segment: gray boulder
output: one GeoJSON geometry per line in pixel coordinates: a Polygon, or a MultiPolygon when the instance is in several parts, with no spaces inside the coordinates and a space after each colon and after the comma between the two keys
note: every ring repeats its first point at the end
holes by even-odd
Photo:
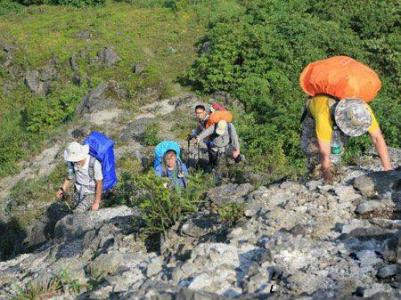
{"type": "Polygon", "coordinates": [[[35,70],[31,71],[27,71],[25,77],[25,83],[31,92],[41,96],[45,96],[49,93],[50,89],[50,85],[48,82],[44,82],[40,80],[40,75],[39,71],[35,70]]]}
{"type": "Polygon", "coordinates": [[[370,201],[366,201],[359,204],[355,211],[355,212],[359,214],[363,214],[374,211],[382,209],[385,207],[384,203],[380,201],[374,200],[368,200],[370,201]]]}
{"type": "Polygon", "coordinates": [[[108,82],[104,82],[100,83],[97,87],[90,91],[88,95],[84,96],[83,100],[76,110],[78,114],[92,113],[116,107],[115,98],[118,98],[118,88],[119,90],[118,84],[114,81],[110,81],[108,82]]]}
{"type": "Polygon", "coordinates": [[[67,240],[71,240],[79,238],[91,230],[100,228],[105,223],[130,223],[132,216],[139,216],[139,212],[126,206],[118,206],[120,207],[101,209],[97,211],[92,211],[68,215],[59,221],[57,223],[55,227],[55,237],[58,239],[67,240]]]}
{"type": "Polygon", "coordinates": [[[107,47],[98,52],[97,56],[100,62],[107,67],[110,67],[116,64],[120,59],[117,53],[111,47],[107,47]]]}
{"type": "Polygon", "coordinates": [[[182,234],[197,238],[201,237],[218,229],[220,224],[216,215],[200,215],[193,218],[189,218],[181,227],[181,232],[182,234]]]}
{"type": "Polygon", "coordinates": [[[383,267],[379,269],[376,276],[379,278],[383,279],[395,276],[401,274],[401,266],[397,264],[391,264],[393,265],[388,265],[383,267]]]}
{"type": "Polygon", "coordinates": [[[139,75],[143,73],[145,69],[145,64],[144,64],[140,62],[139,62],[135,64],[134,64],[132,68],[133,73],[139,75]]]}
{"type": "Polygon", "coordinates": [[[238,185],[233,183],[228,184],[213,188],[208,191],[207,196],[212,202],[218,206],[222,206],[229,203],[235,203],[240,204],[245,202],[245,197],[255,188],[251,184],[247,183],[238,185]]]}
{"type": "Polygon", "coordinates": [[[140,140],[145,132],[147,127],[153,123],[154,119],[152,118],[144,117],[130,123],[122,130],[121,139],[123,141],[128,141],[132,139],[140,140]]]}

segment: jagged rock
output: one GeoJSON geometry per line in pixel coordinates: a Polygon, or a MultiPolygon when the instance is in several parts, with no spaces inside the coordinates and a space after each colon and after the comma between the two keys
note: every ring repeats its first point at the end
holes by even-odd
{"type": "Polygon", "coordinates": [[[5,59],[0,62],[4,68],[9,69],[12,64],[13,60],[13,54],[16,47],[2,40],[0,40],[0,48],[4,53],[5,51],[5,59]]]}
{"type": "Polygon", "coordinates": [[[138,75],[139,75],[143,73],[145,69],[145,65],[143,63],[139,62],[139,63],[134,64],[132,68],[133,73],[137,74],[138,75]]]}
{"type": "Polygon", "coordinates": [[[359,214],[363,214],[377,210],[383,209],[385,206],[383,202],[375,200],[371,200],[367,201],[360,203],[355,211],[355,212],[359,214]]]}
{"type": "Polygon", "coordinates": [[[245,210],[244,212],[245,216],[250,217],[254,216],[266,206],[266,203],[270,194],[268,189],[264,186],[261,186],[256,190],[249,194],[246,199],[246,205],[245,210]]]}
{"type": "Polygon", "coordinates": [[[54,228],[57,221],[61,219],[69,213],[68,207],[64,204],[60,202],[55,202],[50,205],[46,210],[46,214],[42,216],[42,218],[38,220],[33,224],[29,227],[26,238],[24,240],[24,244],[29,248],[35,247],[49,240],[53,236],[54,232],[54,228]]]}
{"type": "Polygon", "coordinates": [[[206,54],[210,52],[211,50],[211,45],[210,41],[207,41],[203,43],[200,49],[200,53],[202,54],[206,54]]]}
{"type": "Polygon", "coordinates": [[[74,85],[81,86],[82,83],[80,75],[76,73],[74,73],[72,77],[72,81],[74,85]]]}
{"type": "Polygon", "coordinates": [[[107,82],[103,82],[98,85],[95,89],[91,90],[89,94],[84,97],[81,103],[76,110],[78,114],[90,113],[97,112],[108,109],[115,108],[116,104],[114,99],[110,96],[114,94],[118,98],[116,87],[116,83],[112,81],[107,82]]]}
{"type": "Polygon", "coordinates": [[[363,250],[355,253],[356,256],[359,261],[362,268],[371,268],[376,265],[382,262],[382,259],[380,259],[375,251],[371,250],[363,250]]]}
{"type": "Polygon", "coordinates": [[[134,253],[122,253],[115,251],[106,254],[102,254],[99,256],[92,262],[91,267],[93,271],[99,274],[108,275],[114,275],[118,273],[127,268],[126,266],[130,264],[137,259],[137,255],[134,253]]]}
{"type": "Polygon", "coordinates": [[[114,224],[127,222],[129,223],[131,218],[135,215],[139,215],[139,212],[125,206],[120,206],[120,207],[101,209],[97,211],[92,211],[84,213],[69,215],[58,221],[55,227],[55,237],[59,239],[69,240],[76,239],[80,237],[87,232],[94,229],[100,228],[100,226],[106,222],[109,222],[114,224]]]}
{"type": "Polygon", "coordinates": [[[38,95],[45,96],[49,93],[50,89],[49,83],[47,82],[42,82],[40,79],[40,74],[38,71],[34,70],[35,71],[27,71],[25,77],[25,83],[30,90],[32,92],[38,95]]]}
{"type": "Polygon", "coordinates": [[[336,186],[334,187],[334,191],[339,198],[340,201],[343,202],[351,202],[360,199],[361,197],[358,193],[357,194],[352,186],[343,186],[339,185],[341,186],[336,186]]]}
{"type": "Polygon", "coordinates": [[[401,185],[401,172],[394,170],[396,171],[377,172],[366,175],[359,177],[354,180],[354,187],[358,189],[364,196],[370,197],[378,194],[386,196],[400,189],[401,185]]]}
{"type": "Polygon", "coordinates": [[[367,298],[371,297],[374,299],[381,299],[375,297],[380,297],[387,294],[391,295],[393,292],[390,286],[385,284],[374,283],[374,284],[368,287],[360,289],[361,293],[360,293],[362,297],[367,298]]]}
{"type": "Polygon", "coordinates": [[[391,277],[397,275],[401,274],[401,266],[397,264],[391,264],[393,265],[388,265],[383,267],[379,269],[377,273],[377,277],[383,279],[391,277]]]}
{"type": "Polygon", "coordinates": [[[57,65],[57,60],[54,56],[40,71],[40,80],[44,82],[48,82],[52,81],[57,80],[58,76],[57,65]]]}
{"type": "Polygon", "coordinates": [[[199,216],[194,217],[196,218],[190,218],[182,225],[181,229],[181,233],[189,236],[198,238],[214,231],[218,228],[220,224],[216,215],[201,215],[199,216]]]}
{"type": "Polygon", "coordinates": [[[79,70],[79,68],[77,60],[77,56],[75,54],[73,55],[69,58],[69,64],[73,72],[74,70],[75,72],[79,70]]]}
{"type": "Polygon", "coordinates": [[[162,271],[163,261],[161,257],[157,257],[153,259],[152,259],[148,266],[147,265],[146,273],[147,277],[151,277],[156,275],[162,271]]]}
{"type": "Polygon", "coordinates": [[[116,64],[120,59],[116,52],[110,47],[105,47],[104,49],[98,52],[97,56],[100,62],[107,67],[110,67],[116,64]]]}
{"type": "Polygon", "coordinates": [[[153,118],[149,118],[145,117],[134,121],[128,124],[125,129],[123,129],[121,136],[121,140],[126,141],[130,141],[128,140],[135,139],[140,140],[145,132],[147,127],[155,122],[153,118]]]}
{"type": "Polygon", "coordinates": [[[353,183],[353,186],[362,193],[363,196],[370,197],[374,196],[376,194],[374,181],[373,181],[371,177],[367,176],[362,176],[357,178],[356,178],[353,183]]]}
{"type": "Polygon", "coordinates": [[[251,184],[247,183],[239,185],[230,183],[230,184],[223,185],[209,190],[207,196],[213,203],[219,206],[230,203],[235,203],[240,204],[245,202],[245,196],[251,192],[255,188],[251,184]]]}
{"type": "Polygon", "coordinates": [[[93,37],[91,36],[93,36],[91,31],[85,30],[83,31],[81,31],[76,34],[76,38],[80,39],[89,40],[93,37]]]}
{"type": "Polygon", "coordinates": [[[401,298],[401,294],[400,292],[396,292],[393,291],[389,292],[379,292],[365,299],[372,300],[390,300],[399,299],[401,298]]]}
{"type": "Polygon", "coordinates": [[[16,46],[14,46],[10,44],[9,44],[3,40],[0,40],[0,49],[4,51],[5,52],[11,52],[16,49],[16,46]]]}

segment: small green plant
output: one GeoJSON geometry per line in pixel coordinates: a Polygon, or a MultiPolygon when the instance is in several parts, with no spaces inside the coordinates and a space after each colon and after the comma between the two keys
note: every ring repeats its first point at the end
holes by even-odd
{"type": "Polygon", "coordinates": [[[91,290],[95,289],[97,287],[104,281],[105,271],[97,267],[96,266],[95,264],[91,264],[88,266],[87,273],[88,273],[90,278],[88,284],[88,289],[91,290]]]}
{"type": "Polygon", "coordinates": [[[50,278],[50,280],[45,283],[39,283],[31,281],[25,288],[17,288],[17,293],[14,299],[17,300],[27,300],[46,299],[58,296],[64,293],[77,294],[80,292],[83,287],[77,279],[72,279],[66,270],[62,270],[60,273],[50,278]]]}
{"type": "Polygon", "coordinates": [[[212,178],[201,173],[195,174],[189,177],[187,188],[183,189],[175,188],[167,189],[168,179],[157,177],[151,170],[149,173],[141,174],[132,174],[125,172],[121,178],[119,186],[116,192],[119,196],[121,201],[131,206],[139,206],[142,212],[142,217],[145,223],[144,234],[149,235],[165,232],[168,228],[187,215],[196,211],[201,203],[203,202],[205,193],[212,184],[212,178]]]}
{"type": "Polygon", "coordinates": [[[26,130],[33,133],[41,133],[46,132],[58,126],[62,123],[70,120],[73,118],[76,107],[83,95],[83,90],[75,87],[69,87],[69,88],[57,91],[49,97],[43,97],[39,99],[34,98],[29,100],[24,111],[22,112],[26,130]]]}
{"type": "Polygon", "coordinates": [[[146,146],[153,146],[157,145],[160,141],[160,139],[158,136],[158,134],[160,130],[160,125],[157,123],[151,123],[146,129],[144,133],[142,138],[143,142],[146,146]]]}
{"type": "Polygon", "coordinates": [[[218,213],[222,222],[229,224],[231,226],[233,225],[244,216],[244,213],[245,207],[243,204],[233,203],[228,203],[218,208],[218,213]]]}

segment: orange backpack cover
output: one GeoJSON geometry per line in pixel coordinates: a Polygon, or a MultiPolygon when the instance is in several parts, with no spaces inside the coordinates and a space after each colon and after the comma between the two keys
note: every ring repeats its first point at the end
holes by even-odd
{"type": "Polygon", "coordinates": [[[304,92],[311,96],[315,96],[319,94],[326,94],[336,97],[340,99],[345,98],[359,98],[367,102],[373,101],[381,87],[381,82],[376,72],[367,66],[347,56],[336,56],[326,59],[317,61],[309,64],[302,72],[299,79],[300,85],[304,92]]]}
{"type": "Polygon", "coordinates": [[[210,114],[206,124],[206,128],[208,128],[213,125],[218,123],[219,121],[223,120],[227,122],[227,123],[231,123],[233,119],[233,116],[231,112],[226,110],[222,110],[224,111],[216,111],[210,114]]]}

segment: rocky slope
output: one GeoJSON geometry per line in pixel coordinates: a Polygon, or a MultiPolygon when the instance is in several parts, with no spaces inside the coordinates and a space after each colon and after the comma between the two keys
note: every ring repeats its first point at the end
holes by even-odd
{"type": "MultiPolygon", "coordinates": [[[[256,186],[250,183],[239,184],[229,183],[210,189],[207,195],[208,207],[190,216],[169,230],[164,237],[155,238],[159,245],[157,252],[139,237],[140,225],[140,211],[123,206],[75,215],[56,214],[49,209],[48,213],[60,220],[56,223],[39,221],[32,227],[25,242],[30,246],[42,245],[31,253],[22,254],[11,260],[0,262],[0,298],[9,299],[24,290],[40,292],[48,297],[91,299],[171,299],[274,298],[331,299],[361,297],[379,299],[392,299],[400,297],[399,288],[401,284],[401,171],[380,172],[380,162],[373,154],[361,159],[359,167],[346,167],[338,183],[326,185],[319,180],[301,182],[287,181],[267,186],[256,186]],[[243,218],[233,225],[223,221],[213,208],[236,202],[245,207],[243,218]],[[54,231],[54,239],[47,241],[46,230],[54,231]]],[[[117,138],[116,153],[117,159],[128,153],[131,158],[143,159],[148,150],[141,143],[141,137],[149,124],[158,121],[164,138],[177,138],[177,132],[169,130],[183,115],[188,118],[198,98],[190,94],[163,100],[144,106],[135,114],[118,109],[112,100],[104,98],[119,89],[115,82],[108,82],[98,86],[83,99],[80,123],[66,131],[54,145],[36,158],[22,173],[1,180],[3,204],[10,205],[7,193],[18,178],[48,174],[61,158],[61,152],[65,143],[71,140],[71,129],[94,125],[99,126],[108,134],[117,138]]],[[[401,165],[401,152],[392,148],[391,157],[395,166],[401,165]]]]}
{"type": "MultiPolygon", "coordinates": [[[[67,215],[55,225],[55,238],[32,253],[20,255],[14,259],[0,263],[0,296],[7,299],[16,293],[18,286],[45,286],[63,271],[81,288],[77,291],[65,288],[62,298],[119,299],[180,299],[261,298],[343,299],[347,298],[394,299],[401,297],[401,222],[397,217],[401,209],[401,172],[396,170],[388,173],[373,171],[378,167],[378,160],[368,159],[359,167],[349,167],[345,169],[342,179],[333,185],[325,185],[320,181],[295,182],[287,181],[269,186],[256,187],[249,184],[226,184],[208,191],[208,200],[218,206],[224,203],[243,203],[245,207],[245,217],[232,227],[220,221],[217,215],[211,210],[200,211],[169,230],[165,237],[160,240],[160,252],[147,251],[145,242],[137,238],[138,227],[133,226],[132,219],[140,216],[140,211],[122,206],[85,214],[67,215]]],[[[401,162],[401,153],[394,150],[392,154],[396,164],[401,162]]]]}

